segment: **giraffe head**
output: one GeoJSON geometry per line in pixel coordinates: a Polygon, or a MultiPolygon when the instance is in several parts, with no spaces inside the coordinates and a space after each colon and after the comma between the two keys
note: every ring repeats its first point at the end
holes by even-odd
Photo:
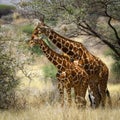
{"type": "Polygon", "coordinates": [[[36,41],[32,40],[28,40],[27,43],[31,48],[36,45],[36,41]]]}
{"type": "Polygon", "coordinates": [[[36,45],[39,44],[39,41],[42,40],[35,36],[32,36],[31,40],[28,40],[28,44],[31,48],[36,45]]]}
{"type": "Polygon", "coordinates": [[[44,23],[40,22],[39,22],[37,26],[33,32],[31,38],[32,39],[28,41],[28,45],[31,47],[32,47],[39,43],[39,42],[42,38],[41,36],[39,39],[39,34],[42,34],[41,30],[42,32],[42,28],[45,28],[41,26],[44,26],[44,23]]]}
{"type": "Polygon", "coordinates": [[[47,28],[50,28],[42,22],[39,21],[37,26],[33,32],[31,38],[32,39],[28,41],[28,45],[31,47],[36,46],[34,45],[39,44],[39,41],[42,40],[43,37],[39,35],[42,35],[47,28]]]}
{"type": "Polygon", "coordinates": [[[48,30],[49,32],[50,27],[48,26],[44,23],[40,21],[39,23],[38,21],[38,24],[33,33],[35,35],[40,35],[46,33],[48,30]]]}

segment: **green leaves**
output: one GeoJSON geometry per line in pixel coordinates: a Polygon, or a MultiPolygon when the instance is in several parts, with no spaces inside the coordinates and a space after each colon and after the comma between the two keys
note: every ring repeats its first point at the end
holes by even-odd
{"type": "Polygon", "coordinates": [[[43,71],[45,78],[48,78],[55,79],[57,71],[57,70],[53,64],[48,64],[43,67],[43,71]]]}
{"type": "Polygon", "coordinates": [[[34,27],[32,25],[28,24],[26,25],[25,25],[21,27],[22,31],[28,34],[32,34],[34,27]]]}

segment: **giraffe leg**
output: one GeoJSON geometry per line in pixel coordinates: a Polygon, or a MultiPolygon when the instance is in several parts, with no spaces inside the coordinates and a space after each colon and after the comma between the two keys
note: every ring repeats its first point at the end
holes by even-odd
{"type": "Polygon", "coordinates": [[[77,98],[78,102],[77,103],[77,108],[85,108],[86,104],[86,102],[85,98],[78,95],[77,98]]]}
{"type": "Polygon", "coordinates": [[[81,88],[80,86],[80,93],[79,91],[80,97],[81,107],[85,107],[86,106],[86,102],[85,97],[88,86],[88,79],[85,77],[80,84],[81,88]]]}
{"type": "Polygon", "coordinates": [[[77,104],[77,91],[75,87],[74,88],[75,99],[75,103],[77,104]]]}
{"type": "Polygon", "coordinates": [[[60,96],[59,100],[60,99],[61,106],[63,107],[64,103],[64,87],[62,83],[60,81],[58,84],[58,88],[60,96]]]}
{"type": "Polygon", "coordinates": [[[105,107],[106,99],[106,91],[105,90],[101,90],[100,92],[101,96],[101,103],[102,107],[105,107]]]}
{"type": "Polygon", "coordinates": [[[86,102],[85,97],[88,85],[88,83],[87,79],[83,79],[79,84],[79,86],[77,86],[75,90],[76,92],[76,103],[78,108],[83,107],[81,108],[85,108],[86,104],[86,102]]]}
{"type": "Polygon", "coordinates": [[[77,86],[74,87],[75,98],[75,102],[78,108],[79,104],[78,100],[79,94],[78,93],[80,88],[78,87],[80,86],[75,87],[77,86]]]}
{"type": "Polygon", "coordinates": [[[89,96],[90,96],[92,101],[91,106],[93,108],[97,108],[99,106],[101,98],[101,96],[99,92],[98,86],[97,82],[96,84],[94,83],[90,84],[92,83],[89,84],[90,88],[89,96]]]}
{"type": "Polygon", "coordinates": [[[89,87],[88,85],[88,95],[90,103],[91,108],[92,107],[95,107],[95,99],[94,101],[95,97],[94,98],[93,93],[89,87]]]}
{"type": "MultiPolygon", "coordinates": [[[[102,107],[105,107],[106,99],[107,92],[106,94],[107,87],[107,83],[105,82],[101,82],[103,83],[100,83],[98,87],[99,87],[99,92],[101,96],[101,103],[102,107]]],[[[102,81],[103,81],[103,80],[102,79],[102,81]]]]}
{"type": "Polygon", "coordinates": [[[78,109],[79,108],[84,105],[80,102],[83,102],[84,100],[84,98],[80,96],[80,87],[78,85],[78,88],[74,88],[75,94],[75,103],[78,109]]]}
{"type": "Polygon", "coordinates": [[[108,90],[107,89],[107,84],[109,72],[108,68],[104,65],[101,69],[99,75],[99,87],[98,85],[101,97],[101,103],[102,107],[105,107],[106,100],[106,96],[107,96],[109,101],[108,101],[111,108],[112,103],[111,102],[111,98],[108,90]]]}
{"type": "Polygon", "coordinates": [[[106,94],[108,98],[108,103],[111,109],[112,107],[112,103],[110,93],[108,89],[106,90],[106,94]]]}
{"type": "Polygon", "coordinates": [[[66,89],[68,97],[68,105],[71,106],[72,99],[71,98],[71,87],[67,87],[66,89]]]}
{"type": "Polygon", "coordinates": [[[76,102],[77,108],[82,108],[80,107],[85,108],[86,104],[86,101],[84,96],[81,91],[82,90],[79,90],[76,95],[76,102]]]}

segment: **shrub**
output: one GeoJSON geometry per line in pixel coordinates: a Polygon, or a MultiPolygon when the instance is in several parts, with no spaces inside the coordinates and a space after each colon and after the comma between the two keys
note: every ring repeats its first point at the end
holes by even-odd
{"type": "Polygon", "coordinates": [[[8,55],[4,54],[1,53],[0,56],[0,108],[3,109],[7,109],[14,106],[15,102],[15,89],[19,83],[19,79],[18,81],[15,75],[15,67],[13,61],[8,55]]]}
{"type": "Polygon", "coordinates": [[[110,50],[105,53],[107,56],[109,55],[113,58],[114,62],[111,67],[111,70],[112,76],[116,79],[112,82],[115,83],[119,83],[120,81],[120,60],[118,56],[115,55],[117,54],[115,54],[110,50]]]}
{"type": "Polygon", "coordinates": [[[119,80],[120,78],[120,59],[119,61],[115,61],[112,65],[111,71],[112,71],[114,78],[115,76],[116,81],[114,82],[120,82],[119,80]]]}
{"type": "Polygon", "coordinates": [[[28,34],[32,34],[33,30],[33,26],[29,24],[21,27],[22,31],[28,34]]]}
{"type": "Polygon", "coordinates": [[[14,9],[15,11],[15,7],[11,5],[6,5],[0,4],[0,17],[6,15],[10,14],[11,12],[12,14],[14,9]]]}
{"type": "Polygon", "coordinates": [[[8,22],[8,21],[11,22],[13,21],[13,16],[9,14],[9,15],[2,16],[1,19],[8,22]]]}
{"type": "Polygon", "coordinates": [[[32,48],[28,48],[30,49],[32,53],[36,53],[38,55],[42,55],[43,53],[40,48],[39,45],[35,45],[37,46],[33,46],[32,48]]]}
{"type": "Polygon", "coordinates": [[[43,67],[43,71],[45,78],[50,78],[54,80],[55,80],[57,71],[56,67],[52,64],[48,64],[43,67]]]}

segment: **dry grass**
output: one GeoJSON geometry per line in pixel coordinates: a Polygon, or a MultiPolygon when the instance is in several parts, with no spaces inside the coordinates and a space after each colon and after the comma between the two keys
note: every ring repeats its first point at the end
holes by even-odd
{"type": "MultiPolygon", "coordinates": [[[[69,108],[66,106],[62,108],[59,103],[58,100],[58,94],[57,90],[50,81],[45,82],[42,74],[43,74],[41,70],[41,66],[48,63],[48,62],[45,57],[44,57],[36,59],[39,61],[36,61],[34,66],[27,66],[26,69],[29,74],[29,71],[34,79],[30,85],[29,87],[29,80],[22,75],[21,71],[18,71],[19,77],[22,81],[20,88],[20,90],[17,94],[19,99],[18,101],[19,105],[17,110],[13,109],[9,110],[1,110],[0,113],[0,120],[119,120],[120,118],[120,100],[118,100],[120,97],[120,84],[118,85],[109,85],[109,89],[112,97],[113,107],[111,110],[108,106],[104,109],[100,108],[94,110],[89,107],[89,102],[86,103],[88,103],[86,109],[77,109],[74,104],[69,108]]],[[[109,66],[111,65],[111,58],[106,57],[106,58],[101,55],[99,51],[102,51],[98,49],[95,53],[109,66]]],[[[15,21],[14,20],[14,24],[22,24],[23,22],[27,22],[26,20],[20,19],[15,21]]],[[[14,36],[18,34],[13,34],[14,32],[10,33],[12,31],[8,32],[8,37],[12,35],[12,36],[17,38],[18,37],[14,36]]],[[[81,37],[75,39],[76,41],[80,41],[83,42],[83,40],[81,40],[81,37]]],[[[93,48],[93,54],[95,50],[93,48]]]]}
{"type": "Polygon", "coordinates": [[[120,116],[120,109],[103,109],[105,110],[101,109],[91,110],[92,109],[80,110],[77,109],[72,107],[70,108],[62,108],[58,106],[53,107],[48,105],[49,106],[42,106],[42,107],[38,109],[36,108],[32,108],[28,110],[19,112],[9,111],[5,111],[0,113],[0,116],[1,120],[88,120],[86,119],[91,120],[119,120],[120,116]]]}
{"type": "Polygon", "coordinates": [[[20,72],[19,74],[23,80],[23,81],[20,88],[21,89],[20,94],[22,93],[21,101],[23,101],[19,103],[24,104],[22,109],[18,110],[11,110],[1,111],[0,114],[0,120],[119,120],[120,116],[120,99],[119,101],[120,95],[120,84],[117,85],[109,84],[108,87],[110,91],[112,99],[113,107],[111,110],[108,105],[107,105],[105,109],[99,108],[95,110],[94,110],[89,107],[89,103],[88,98],[86,95],[87,103],[88,103],[86,109],[77,109],[74,104],[69,108],[66,106],[62,108],[59,103],[58,100],[58,94],[57,90],[50,80],[49,80],[45,82],[44,80],[45,79],[41,77],[42,75],[41,71],[40,70],[41,64],[40,67],[37,63],[37,67],[35,67],[36,65],[29,67],[29,71],[30,69],[31,73],[35,73],[37,74],[32,74],[34,78],[29,87],[29,82],[20,72]]]}
{"type": "Polygon", "coordinates": [[[56,91],[51,83],[51,81],[48,81],[47,83],[39,81],[40,82],[32,81],[31,85],[30,87],[24,84],[24,90],[22,85],[22,89],[25,96],[26,102],[25,109],[17,110],[11,110],[1,111],[0,114],[0,120],[88,120],[119,120],[120,116],[120,100],[118,100],[120,96],[120,84],[116,85],[111,85],[111,84],[108,86],[111,93],[113,103],[113,107],[111,110],[107,105],[105,109],[99,108],[95,110],[91,109],[89,106],[89,101],[86,108],[87,109],[77,109],[74,104],[69,108],[66,106],[62,108],[58,102],[57,98],[56,97],[57,91],[56,91]]]}

